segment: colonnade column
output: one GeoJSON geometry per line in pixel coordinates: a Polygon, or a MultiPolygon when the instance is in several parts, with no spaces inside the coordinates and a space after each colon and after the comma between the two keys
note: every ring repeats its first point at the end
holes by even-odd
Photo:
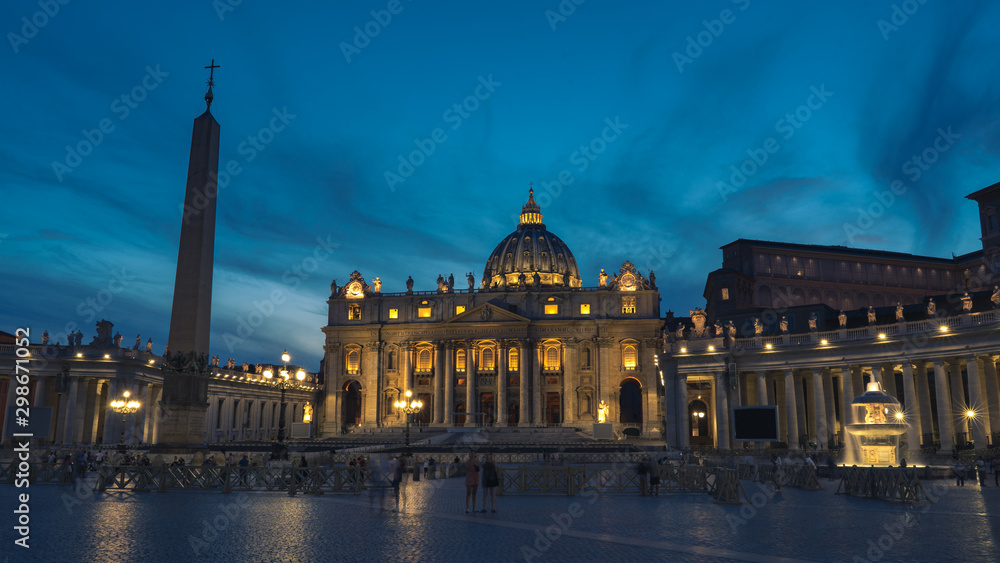
{"type": "Polygon", "coordinates": [[[848,436],[847,425],[853,422],[851,410],[851,404],[855,396],[853,381],[853,376],[850,364],[845,364],[841,366],[841,401],[842,425],[844,428],[844,435],[845,443],[848,436]]]}
{"type": "Polygon", "coordinates": [[[940,447],[939,453],[947,453],[952,451],[954,447],[954,429],[953,414],[951,402],[951,394],[948,379],[944,367],[943,359],[933,359],[933,365],[936,391],[940,447]]]}
{"type": "Polygon", "coordinates": [[[762,371],[757,371],[757,383],[758,405],[761,406],[768,405],[766,372],[762,371]]]}
{"type": "Polygon", "coordinates": [[[918,360],[915,364],[915,381],[921,433],[921,445],[925,445],[930,446],[934,440],[934,428],[932,418],[931,401],[929,391],[927,362],[923,360],[918,360]]]}
{"type": "MultiPolygon", "coordinates": [[[[87,443],[96,443],[100,427],[102,401],[104,388],[107,384],[104,380],[94,379],[88,381],[86,388],[84,403],[84,415],[86,419],[85,423],[84,434],[81,441],[87,443]]],[[[109,401],[114,399],[109,396],[109,401]]]]}
{"type": "Polygon", "coordinates": [[[400,380],[403,394],[407,390],[412,390],[411,363],[411,347],[407,344],[402,344],[400,347],[400,363],[401,375],[400,380]]]}
{"type": "MultiPolygon", "coordinates": [[[[988,354],[983,357],[983,373],[985,380],[986,403],[989,407],[989,414],[990,430],[993,435],[1000,433],[1000,382],[998,382],[996,365],[994,357],[988,354]]],[[[995,447],[997,440],[993,440],[995,447]]]]}
{"type": "Polygon", "coordinates": [[[831,439],[836,433],[837,426],[836,421],[836,415],[833,385],[833,377],[830,368],[824,368],[823,373],[823,384],[827,425],[827,446],[830,447],[837,441],[836,438],[831,439]]]}
{"type": "Polygon", "coordinates": [[[909,360],[904,359],[902,366],[903,389],[904,399],[905,417],[904,421],[908,424],[907,429],[908,448],[913,451],[919,448],[921,430],[920,426],[919,405],[916,395],[913,370],[913,367],[909,360]]]}
{"type": "Polygon", "coordinates": [[[455,381],[454,358],[454,345],[452,341],[445,341],[443,345],[445,358],[445,368],[443,376],[444,382],[444,423],[448,426],[454,425],[453,413],[455,409],[454,401],[455,381]]]}
{"type": "Polygon", "coordinates": [[[498,357],[496,385],[497,387],[497,398],[496,402],[497,416],[496,418],[498,426],[506,426],[508,422],[507,417],[507,368],[508,354],[506,342],[500,341],[498,344],[498,357]]]}
{"type": "Polygon", "coordinates": [[[466,410],[466,419],[465,426],[475,426],[479,419],[473,419],[472,414],[479,412],[478,405],[478,401],[476,401],[476,379],[477,377],[475,359],[475,344],[471,341],[467,343],[466,352],[466,410]]]}
{"type": "Polygon", "coordinates": [[[677,444],[678,448],[686,448],[690,446],[690,434],[687,383],[687,374],[678,374],[676,381],[677,429],[677,444]]]}
{"type": "Polygon", "coordinates": [[[445,366],[445,354],[443,342],[436,342],[434,350],[434,387],[435,389],[433,401],[433,406],[434,410],[432,422],[436,424],[445,424],[444,404],[445,366]]]}
{"type": "Polygon", "coordinates": [[[530,400],[528,390],[530,380],[529,375],[532,365],[530,357],[528,352],[529,348],[529,342],[526,340],[520,342],[519,355],[519,417],[518,426],[530,426],[531,413],[530,406],[530,400]]]}
{"type": "Polygon", "coordinates": [[[829,429],[827,428],[826,411],[826,403],[823,384],[822,372],[815,369],[808,370],[812,374],[813,407],[812,411],[813,425],[813,429],[815,433],[815,441],[817,449],[823,450],[827,448],[829,429]]]}
{"type": "MultiPolygon", "coordinates": [[[[103,414],[104,416],[103,435],[102,440],[104,444],[116,444],[119,440],[120,422],[118,414],[108,407],[103,414]]],[[[107,381],[107,394],[109,402],[117,400],[121,398],[123,391],[123,382],[117,379],[107,381]]],[[[97,410],[95,410],[95,417],[99,416],[102,414],[97,410]]],[[[103,395],[103,391],[98,391],[103,395]]],[[[96,431],[96,421],[95,423],[95,433],[96,431]]]]}
{"type": "Polygon", "coordinates": [[[714,374],[715,390],[716,432],[718,447],[722,449],[730,449],[729,430],[729,425],[727,392],[724,371],[719,371],[714,374]]]}
{"type": "Polygon", "coordinates": [[[948,363],[949,378],[951,386],[951,409],[949,410],[953,415],[953,423],[956,422],[955,427],[955,434],[956,440],[960,438],[964,441],[961,445],[968,441],[969,426],[966,417],[965,392],[960,361],[956,358],[952,358],[948,363]]]}
{"type": "Polygon", "coordinates": [[[984,415],[988,417],[988,412],[983,397],[978,360],[974,355],[965,356],[969,386],[970,409],[974,411],[975,415],[969,421],[972,427],[974,446],[977,449],[982,449],[986,447],[986,438],[984,428],[984,415]]]}
{"type": "Polygon", "coordinates": [[[541,370],[544,350],[542,341],[536,341],[533,347],[532,362],[532,379],[531,383],[532,387],[531,391],[532,401],[532,424],[535,426],[541,426],[543,422],[542,412],[543,414],[541,390],[541,370]]]}
{"type": "MultiPolygon", "coordinates": [[[[576,393],[575,389],[576,377],[573,367],[573,362],[576,358],[577,346],[573,343],[565,343],[562,345],[563,353],[562,371],[563,391],[563,404],[565,405],[564,414],[562,420],[564,424],[572,424],[575,422],[576,408],[576,393]]],[[[646,420],[651,420],[651,417],[647,415],[646,420]]],[[[645,400],[643,404],[645,410],[645,400]]]]}
{"type": "Polygon", "coordinates": [[[790,449],[799,449],[798,420],[798,415],[796,399],[796,389],[794,373],[793,369],[786,369],[784,372],[786,411],[786,443],[790,449]]]}

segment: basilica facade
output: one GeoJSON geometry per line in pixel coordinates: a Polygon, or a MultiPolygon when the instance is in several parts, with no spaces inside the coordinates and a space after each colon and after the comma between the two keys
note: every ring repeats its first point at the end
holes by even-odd
{"type": "Polygon", "coordinates": [[[343,287],[331,286],[328,323],[325,327],[325,392],[320,435],[331,436],[355,427],[365,428],[402,425],[406,416],[394,405],[409,392],[424,405],[412,420],[429,426],[567,426],[590,430],[602,406],[616,429],[635,428],[648,436],[662,433],[662,386],[654,360],[662,345],[662,321],[659,314],[659,294],[652,271],[647,278],[627,260],[616,273],[594,272],[597,284],[585,287],[575,259],[566,244],[544,226],[541,210],[530,193],[515,231],[504,237],[488,257],[478,287],[471,272],[457,286],[453,276],[439,278],[434,289],[416,291],[410,278],[405,292],[383,293],[379,277],[367,281],[357,270],[343,287]]]}

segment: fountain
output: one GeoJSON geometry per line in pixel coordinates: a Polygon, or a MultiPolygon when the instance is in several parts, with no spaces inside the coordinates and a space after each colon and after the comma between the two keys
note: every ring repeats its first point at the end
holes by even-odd
{"type": "Polygon", "coordinates": [[[853,462],[864,465],[887,466],[899,464],[898,456],[899,436],[907,431],[907,425],[904,421],[898,400],[888,395],[883,391],[879,382],[873,381],[868,384],[866,392],[851,402],[851,417],[855,422],[847,424],[848,433],[853,437],[852,448],[848,455],[853,455],[853,462]]]}

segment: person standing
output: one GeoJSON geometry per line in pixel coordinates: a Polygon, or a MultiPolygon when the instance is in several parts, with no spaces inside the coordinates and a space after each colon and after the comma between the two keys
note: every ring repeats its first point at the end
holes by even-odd
{"type": "Polygon", "coordinates": [[[986,474],[987,466],[983,456],[979,456],[975,463],[975,467],[980,487],[984,487],[986,483],[986,474]]]}
{"type": "Polygon", "coordinates": [[[647,481],[649,470],[648,459],[642,459],[638,464],[636,470],[638,475],[640,496],[647,496],[647,481]]]}
{"type": "Polygon", "coordinates": [[[486,452],[482,468],[483,503],[483,508],[482,512],[486,513],[489,508],[492,513],[496,513],[496,494],[499,483],[499,466],[493,458],[491,452],[486,452]]]}
{"type": "Polygon", "coordinates": [[[649,477],[650,493],[651,496],[658,496],[661,477],[660,472],[660,466],[651,458],[647,460],[649,477]]]}
{"type": "Polygon", "coordinates": [[[480,463],[476,458],[474,452],[470,451],[466,463],[466,477],[465,481],[466,489],[466,513],[470,513],[469,506],[470,497],[472,502],[472,511],[475,512],[476,497],[479,481],[479,475],[481,467],[480,463]]]}

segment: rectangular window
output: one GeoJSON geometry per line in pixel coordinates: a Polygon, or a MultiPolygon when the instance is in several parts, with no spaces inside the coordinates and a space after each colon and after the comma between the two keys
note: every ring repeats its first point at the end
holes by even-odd
{"type": "Polygon", "coordinates": [[[462,313],[466,311],[466,307],[462,305],[459,305],[455,307],[455,314],[457,315],[462,313]]]}
{"type": "Polygon", "coordinates": [[[430,318],[431,314],[431,307],[418,307],[418,317],[421,318],[430,318]]]}
{"type": "Polygon", "coordinates": [[[636,311],[636,296],[622,296],[622,314],[634,314],[636,311]]]}
{"type": "Polygon", "coordinates": [[[729,300],[729,289],[725,287],[721,289],[721,299],[724,300],[729,300]]]}
{"type": "Polygon", "coordinates": [[[590,313],[590,304],[581,304],[580,307],[580,314],[585,315],[589,315],[590,313]]]}
{"type": "Polygon", "coordinates": [[[546,304],[544,308],[544,313],[547,315],[553,315],[558,314],[558,304],[546,304]]]}
{"type": "Polygon", "coordinates": [[[392,319],[397,319],[398,317],[398,309],[396,308],[391,308],[389,311],[389,318],[392,319]]]}
{"type": "Polygon", "coordinates": [[[352,304],[348,306],[348,320],[361,320],[361,306],[357,304],[352,304]]]}

